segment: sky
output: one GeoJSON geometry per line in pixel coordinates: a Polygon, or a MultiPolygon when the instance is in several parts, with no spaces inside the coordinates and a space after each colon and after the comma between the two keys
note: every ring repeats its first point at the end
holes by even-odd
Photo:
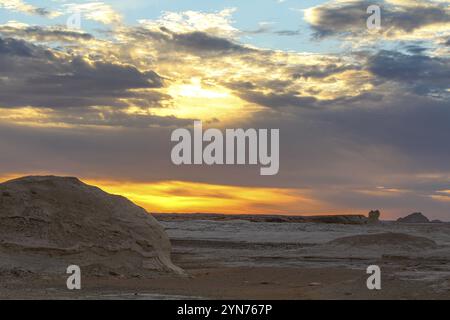
{"type": "Polygon", "coordinates": [[[26,175],[48,174],[74,176],[110,192],[126,196],[151,212],[195,212],[275,214],[365,214],[374,208],[382,211],[382,218],[392,219],[419,211],[433,219],[450,220],[450,1],[446,0],[246,0],[86,1],[62,1],[0,0],[0,181],[26,175]],[[202,120],[205,128],[280,129],[280,169],[278,175],[262,176],[254,165],[228,166],[175,166],[171,161],[171,132],[178,128],[191,128],[195,120],[202,120]],[[380,29],[369,29],[366,24],[369,5],[378,5],[381,11],[380,29]],[[78,15],[80,28],[70,22],[78,15]]]}

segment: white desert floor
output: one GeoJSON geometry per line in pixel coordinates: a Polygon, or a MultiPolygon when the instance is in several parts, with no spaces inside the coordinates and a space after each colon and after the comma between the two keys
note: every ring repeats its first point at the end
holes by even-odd
{"type": "Polygon", "coordinates": [[[450,289],[450,224],[403,224],[392,222],[384,222],[378,225],[355,225],[308,223],[258,223],[241,220],[226,221],[189,220],[185,221],[162,221],[171,239],[175,259],[185,267],[193,267],[214,265],[248,267],[306,267],[311,268],[343,267],[361,270],[372,264],[386,265],[395,270],[394,274],[403,279],[426,281],[444,290],[450,289]],[[432,248],[423,247],[421,242],[396,240],[386,243],[382,241],[378,243],[377,239],[370,244],[361,245],[357,239],[346,244],[328,244],[333,240],[349,236],[390,233],[388,232],[405,234],[432,240],[438,245],[432,248]]]}
{"type": "Polygon", "coordinates": [[[131,277],[124,274],[115,274],[105,277],[83,275],[83,290],[70,293],[65,286],[66,274],[54,278],[21,272],[19,276],[6,278],[7,282],[0,281],[0,298],[51,299],[119,299],[125,300],[184,299],[450,299],[450,224],[403,224],[391,222],[384,222],[378,225],[355,225],[312,223],[284,223],[252,222],[245,220],[197,220],[181,216],[174,218],[159,218],[172,243],[172,259],[174,263],[184,269],[188,276],[164,275],[156,277],[131,277]],[[377,265],[381,268],[382,290],[368,290],[366,284],[368,276],[366,270],[369,265],[377,265]]]}

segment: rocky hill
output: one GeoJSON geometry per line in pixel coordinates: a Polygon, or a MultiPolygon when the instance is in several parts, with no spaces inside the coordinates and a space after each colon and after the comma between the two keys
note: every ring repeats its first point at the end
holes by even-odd
{"type": "Polygon", "coordinates": [[[78,265],[86,272],[95,274],[116,273],[147,275],[164,272],[179,273],[184,272],[172,263],[170,257],[171,245],[163,228],[154,217],[124,197],[109,194],[96,187],[87,185],[76,178],[48,176],[31,176],[13,180],[0,184],[0,272],[11,270],[56,274],[64,274],[67,266],[73,264],[78,265]]]}
{"type": "Polygon", "coordinates": [[[417,213],[413,213],[405,217],[401,218],[398,219],[397,222],[406,223],[429,223],[430,221],[428,218],[421,213],[419,212],[415,212],[417,213]]]}

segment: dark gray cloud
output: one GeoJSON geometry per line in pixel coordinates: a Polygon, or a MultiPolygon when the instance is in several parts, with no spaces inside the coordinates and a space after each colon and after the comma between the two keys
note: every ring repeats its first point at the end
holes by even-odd
{"type": "Polygon", "coordinates": [[[180,119],[173,116],[157,116],[150,114],[130,114],[123,111],[109,108],[87,108],[75,108],[54,110],[46,113],[48,118],[38,120],[36,121],[42,124],[54,122],[61,122],[66,124],[90,126],[99,126],[138,128],[147,128],[152,126],[171,127],[181,127],[191,125],[194,120],[192,119],[180,119]]]}
{"type": "Polygon", "coordinates": [[[363,67],[356,65],[351,65],[347,64],[337,65],[333,63],[326,64],[317,66],[300,66],[292,68],[292,76],[294,79],[305,78],[325,78],[330,76],[336,74],[349,70],[361,70],[363,67]]]}
{"type": "Polygon", "coordinates": [[[340,6],[333,6],[323,5],[314,9],[314,15],[315,19],[314,24],[311,25],[317,37],[324,37],[341,33],[347,33],[356,27],[364,31],[366,27],[367,14],[366,12],[367,8],[370,4],[366,1],[362,1],[358,2],[350,2],[340,6]]]}
{"type": "MultiPolygon", "coordinates": [[[[344,90],[340,93],[336,94],[334,98],[317,98],[322,94],[327,94],[326,89],[321,87],[319,82],[315,82],[317,85],[308,85],[307,82],[311,79],[322,81],[322,79],[327,78],[326,82],[331,84],[338,82],[340,86],[345,81],[333,79],[333,76],[342,74],[347,71],[365,71],[363,65],[354,65],[344,64],[338,65],[334,63],[325,63],[313,66],[298,64],[294,66],[285,66],[284,72],[287,78],[278,80],[276,79],[266,80],[265,78],[255,77],[255,79],[247,81],[238,80],[225,82],[224,85],[233,90],[236,95],[249,102],[273,109],[277,109],[295,107],[302,108],[333,108],[340,105],[353,104],[363,101],[380,101],[384,95],[375,91],[362,91],[358,94],[350,93],[344,90]]],[[[359,79],[355,78],[351,79],[352,85],[357,87],[357,83],[361,81],[361,86],[370,83],[377,85],[384,82],[381,80],[368,78],[364,76],[359,79]]]]}
{"type": "Polygon", "coordinates": [[[188,33],[181,33],[173,35],[173,40],[175,44],[195,51],[206,51],[219,52],[223,54],[230,53],[241,53],[250,52],[251,50],[241,45],[235,43],[227,39],[215,36],[213,36],[203,32],[190,32],[188,33]]]}
{"type": "Polygon", "coordinates": [[[161,117],[146,113],[130,114],[122,110],[130,105],[144,109],[160,107],[163,101],[169,101],[171,97],[161,92],[152,90],[163,87],[163,80],[156,72],[149,70],[144,72],[129,64],[110,63],[104,60],[87,61],[82,57],[52,50],[42,46],[38,46],[25,41],[11,38],[0,38],[0,108],[7,109],[22,107],[35,107],[43,110],[45,117],[34,119],[35,123],[61,123],[77,125],[85,125],[144,128],[151,126],[178,126],[188,124],[187,120],[183,120],[172,117],[161,117]]]}
{"type": "Polygon", "coordinates": [[[87,41],[95,39],[91,34],[60,28],[53,28],[38,26],[16,27],[11,26],[7,25],[0,25],[0,34],[5,38],[10,37],[14,37],[15,39],[22,38],[26,40],[31,39],[38,42],[49,42],[53,41],[58,42],[70,42],[87,41]]]}
{"type": "MultiPolygon", "coordinates": [[[[369,103],[384,103],[383,98],[395,94],[431,96],[448,102],[448,76],[450,72],[450,59],[443,57],[433,57],[425,55],[426,51],[422,47],[412,46],[405,48],[417,53],[404,53],[397,51],[381,50],[377,52],[355,52],[354,57],[359,63],[344,63],[344,61],[326,62],[316,65],[304,65],[300,64],[285,67],[285,74],[290,75],[292,79],[276,80],[268,80],[259,77],[245,81],[240,80],[225,82],[226,86],[234,91],[236,95],[247,101],[274,109],[290,107],[311,108],[334,108],[345,105],[350,105],[358,109],[360,105],[365,105],[369,103]],[[327,79],[328,83],[334,82],[333,77],[348,71],[355,72],[362,72],[367,71],[370,77],[348,79],[357,89],[359,81],[361,86],[370,84],[374,87],[371,91],[367,90],[355,95],[344,92],[334,98],[320,99],[315,98],[322,93],[326,95],[326,89],[317,86],[308,87],[301,84],[311,79],[316,80],[327,79]]],[[[281,67],[274,64],[274,68],[281,67]]]]}
{"type": "Polygon", "coordinates": [[[41,8],[35,8],[33,11],[33,13],[37,15],[46,17],[51,15],[51,11],[45,8],[39,7],[41,8]]]}
{"type": "Polygon", "coordinates": [[[301,34],[301,31],[299,30],[277,30],[279,31],[274,31],[274,33],[280,36],[296,36],[301,34]]]}
{"type": "Polygon", "coordinates": [[[143,89],[160,88],[163,84],[162,78],[154,72],[142,72],[132,65],[112,63],[105,61],[87,61],[83,58],[54,52],[48,49],[28,43],[22,40],[8,39],[0,39],[0,69],[2,76],[7,78],[0,88],[0,105],[5,108],[27,106],[51,108],[102,106],[126,106],[121,100],[126,98],[145,99],[145,103],[155,105],[165,96],[156,92],[145,94],[133,92],[129,89],[143,89]]]}
{"type": "Polygon", "coordinates": [[[181,51],[201,56],[213,56],[231,54],[242,54],[254,52],[255,50],[235,42],[229,39],[210,34],[200,31],[177,33],[163,27],[153,30],[141,27],[134,27],[125,31],[126,36],[131,39],[135,39],[139,41],[151,41],[158,45],[159,52],[177,52],[181,51]]]}
{"type": "Polygon", "coordinates": [[[450,171],[450,149],[446,147],[450,138],[450,110],[448,101],[442,101],[403,92],[399,90],[390,97],[386,97],[381,104],[371,101],[361,101],[343,108],[323,110],[321,114],[313,115],[319,119],[327,123],[342,137],[344,137],[356,145],[365,146],[386,146],[404,156],[403,168],[397,168],[399,173],[403,170],[450,171]]]}
{"type": "Polygon", "coordinates": [[[0,54],[5,55],[24,57],[31,57],[34,55],[34,51],[38,48],[36,46],[29,44],[28,44],[24,41],[19,41],[11,38],[7,39],[4,39],[0,38],[0,54]]]}
{"type": "Polygon", "coordinates": [[[375,75],[383,79],[395,81],[403,85],[410,86],[416,94],[446,94],[449,85],[450,65],[450,59],[437,57],[432,57],[420,54],[404,54],[399,52],[383,50],[369,58],[368,62],[369,64],[368,69],[375,75]]]}
{"type": "Polygon", "coordinates": [[[381,9],[381,22],[382,28],[387,30],[391,28],[409,33],[417,29],[422,27],[440,23],[446,23],[450,22],[450,16],[445,7],[445,3],[439,4],[440,3],[426,1],[427,5],[421,6],[405,7],[395,6],[383,1],[371,1],[364,0],[360,1],[354,1],[331,5],[327,4],[319,6],[314,9],[314,20],[312,26],[316,36],[320,38],[333,35],[355,33],[364,33],[367,29],[366,22],[369,15],[366,11],[370,5],[379,5],[381,9]]]}
{"type": "Polygon", "coordinates": [[[248,91],[244,92],[236,92],[240,97],[245,100],[251,102],[267,107],[277,109],[275,108],[294,107],[309,108],[315,106],[317,99],[313,97],[303,96],[297,92],[273,93],[265,93],[257,91],[248,91]]]}
{"type": "Polygon", "coordinates": [[[446,23],[450,22],[450,16],[448,12],[445,7],[445,4],[439,5],[437,3],[435,7],[413,7],[403,11],[389,11],[389,7],[385,15],[385,20],[388,26],[394,26],[399,29],[403,30],[407,32],[411,32],[421,27],[441,23],[446,23]]]}
{"type": "Polygon", "coordinates": [[[242,35],[248,35],[269,34],[274,34],[280,36],[296,36],[301,34],[301,30],[289,30],[285,29],[281,30],[273,30],[272,24],[268,23],[266,24],[261,24],[257,29],[244,31],[241,32],[242,35]]]}
{"type": "Polygon", "coordinates": [[[424,47],[420,45],[412,44],[408,45],[406,45],[404,49],[409,53],[411,54],[418,55],[422,54],[426,54],[428,48],[424,47]]]}

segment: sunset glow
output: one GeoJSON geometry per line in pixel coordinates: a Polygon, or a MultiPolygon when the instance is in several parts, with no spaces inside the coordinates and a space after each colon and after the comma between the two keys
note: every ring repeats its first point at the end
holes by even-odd
{"type": "Polygon", "coordinates": [[[450,159],[447,149],[449,137],[450,11],[449,0],[379,0],[383,12],[377,28],[368,28],[367,0],[261,1],[145,1],[119,2],[0,0],[0,177],[46,174],[78,177],[111,192],[126,196],[153,212],[283,213],[290,214],[365,214],[373,209],[380,209],[385,217],[397,217],[409,212],[424,211],[432,218],[445,220],[449,213],[450,159]],[[204,129],[234,129],[279,130],[279,165],[272,177],[260,177],[252,165],[176,165],[171,161],[172,133],[177,129],[193,130],[193,123],[202,121],[204,129]],[[72,20],[74,12],[80,13],[79,25],[72,20]]]}
{"type": "Polygon", "coordinates": [[[105,181],[86,181],[87,183],[99,186],[109,193],[122,195],[130,199],[150,212],[175,213],[227,213],[231,214],[246,213],[259,213],[263,214],[272,213],[276,214],[285,213],[295,213],[295,210],[316,210],[320,207],[318,202],[305,195],[299,190],[292,189],[247,187],[216,185],[192,182],[172,181],[164,181],[153,183],[140,183],[105,181]]]}

